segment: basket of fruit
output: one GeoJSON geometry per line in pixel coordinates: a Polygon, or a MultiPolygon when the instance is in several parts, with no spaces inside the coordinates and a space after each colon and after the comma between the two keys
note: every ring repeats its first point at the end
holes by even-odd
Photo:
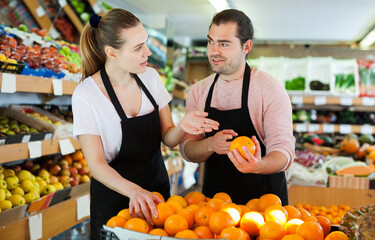
{"type": "Polygon", "coordinates": [[[1,54],[0,55],[0,72],[12,73],[17,74],[21,74],[25,66],[26,65],[22,63],[18,63],[16,60],[10,59],[6,59],[5,55],[1,54]]]}

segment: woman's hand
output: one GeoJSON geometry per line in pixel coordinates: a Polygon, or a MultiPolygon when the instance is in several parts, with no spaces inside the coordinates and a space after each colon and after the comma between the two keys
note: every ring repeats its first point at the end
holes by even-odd
{"type": "Polygon", "coordinates": [[[264,168],[265,164],[262,160],[261,157],[261,148],[259,143],[255,136],[253,136],[252,139],[255,144],[256,149],[253,157],[249,149],[245,146],[242,147],[247,159],[243,158],[239,151],[235,148],[234,150],[229,152],[228,155],[229,158],[238,170],[243,173],[257,173],[261,171],[264,168]]]}
{"type": "Polygon", "coordinates": [[[130,199],[129,204],[129,212],[133,217],[137,217],[145,219],[152,227],[153,223],[151,214],[156,218],[158,217],[158,213],[156,207],[156,205],[162,202],[162,201],[159,197],[152,193],[139,187],[138,189],[131,191],[132,192],[129,196],[130,199]]]}
{"type": "Polygon", "coordinates": [[[185,132],[191,134],[196,135],[201,134],[205,132],[211,132],[214,128],[214,130],[218,130],[219,124],[218,122],[207,118],[208,114],[207,112],[195,111],[191,111],[186,113],[185,117],[181,120],[178,126],[181,129],[185,132]]]}

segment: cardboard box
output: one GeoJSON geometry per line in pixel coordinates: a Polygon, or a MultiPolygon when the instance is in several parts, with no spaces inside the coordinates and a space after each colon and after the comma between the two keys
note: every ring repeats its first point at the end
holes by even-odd
{"type": "Polygon", "coordinates": [[[28,204],[25,204],[11,209],[0,212],[0,226],[3,226],[15,221],[16,221],[25,217],[27,210],[29,206],[28,204]]]}
{"type": "Polygon", "coordinates": [[[71,191],[70,192],[69,196],[72,198],[84,195],[90,192],[90,183],[83,183],[81,184],[80,184],[76,186],[72,187],[71,191]]]}
{"type": "Polygon", "coordinates": [[[56,191],[49,205],[49,207],[66,200],[69,198],[70,198],[70,193],[72,188],[70,187],[68,188],[62,189],[58,191],[56,191]]]}
{"type": "Polygon", "coordinates": [[[35,126],[35,124],[39,127],[47,130],[53,132],[53,138],[63,138],[70,137],[72,136],[73,128],[73,124],[67,122],[55,116],[48,112],[34,106],[28,106],[10,105],[9,108],[10,109],[18,112],[17,116],[21,117],[21,114],[23,119],[27,119],[27,121],[32,121],[32,119],[35,126]],[[59,122],[63,123],[61,125],[57,125],[49,123],[43,120],[39,119],[27,114],[22,112],[22,110],[28,108],[29,108],[33,110],[37,113],[47,116],[53,123],[55,122],[59,122]]]}
{"type": "Polygon", "coordinates": [[[370,189],[370,179],[366,177],[343,176],[342,176],[329,176],[328,186],[331,188],[344,188],[363,189],[370,189]]]}

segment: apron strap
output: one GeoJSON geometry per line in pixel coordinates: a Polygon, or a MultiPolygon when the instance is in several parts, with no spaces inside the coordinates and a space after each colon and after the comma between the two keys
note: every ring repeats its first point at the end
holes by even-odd
{"type": "Polygon", "coordinates": [[[119,116],[122,120],[124,120],[128,119],[116,95],[105,69],[105,67],[104,65],[100,71],[101,77],[107,92],[119,116]]]}
{"type": "Polygon", "coordinates": [[[158,104],[157,106],[156,102],[146,87],[140,79],[137,74],[133,74],[133,75],[135,78],[139,86],[141,86],[141,88],[144,92],[148,98],[151,102],[155,109],[158,109],[158,104]]]}
{"type": "Polygon", "coordinates": [[[242,109],[244,108],[248,108],[248,96],[250,81],[251,74],[251,70],[248,64],[246,63],[244,75],[243,79],[242,94],[242,106],[241,104],[242,109]]]}
{"type": "Polygon", "coordinates": [[[208,109],[210,107],[212,98],[213,91],[215,83],[216,83],[219,76],[219,74],[216,74],[213,82],[209,90],[206,101],[205,105],[205,109],[208,109]]]}

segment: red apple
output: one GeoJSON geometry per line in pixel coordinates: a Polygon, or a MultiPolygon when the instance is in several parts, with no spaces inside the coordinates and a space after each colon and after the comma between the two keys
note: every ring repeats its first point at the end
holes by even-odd
{"type": "Polygon", "coordinates": [[[67,169],[62,169],[60,175],[63,176],[71,176],[71,172],[67,169]]]}
{"type": "Polygon", "coordinates": [[[31,160],[27,160],[22,163],[22,168],[26,170],[31,171],[32,168],[34,164],[33,163],[31,160]]]}
{"type": "Polygon", "coordinates": [[[65,183],[69,183],[70,181],[70,177],[68,176],[61,176],[60,178],[60,182],[64,184],[65,183]]]}
{"type": "Polygon", "coordinates": [[[77,168],[78,170],[82,168],[82,164],[78,162],[74,162],[73,165],[73,167],[77,168]]]}
{"type": "Polygon", "coordinates": [[[50,178],[50,184],[51,184],[55,183],[59,181],[58,177],[54,176],[50,176],[49,180],[50,178]]]}
{"type": "Polygon", "coordinates": [[[51,174],[56,176],[60,174],[61,168],[59,165],[56,164],[52,165],[49,169],[49,171],[51,174]]]}
{"type": "Polygon", "coordinates": [[[89,173],[90,171],[88,167],[86,166],[85,166],[80,169],[79,170],[79,174],[81,175],[85,175],[89,173]]]}
{"type": "Polygon", "coordinates": [[[71,176],[73,176],[77,174],[78,174],[78,172],[77,168],[73,167],[70,167],[69,170],[71,174],[71,176]]]}

